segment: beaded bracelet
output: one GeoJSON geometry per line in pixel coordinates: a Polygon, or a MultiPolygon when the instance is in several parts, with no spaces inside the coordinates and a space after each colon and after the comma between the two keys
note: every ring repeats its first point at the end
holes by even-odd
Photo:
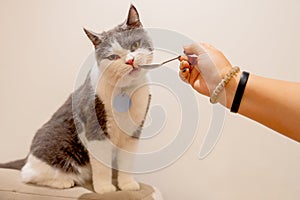
{"type": "Polygon", "coordinates": [[[226,86],[229,82],[240,70],[240,68],[236,66],[232,68],[225,76],[222,80],[217,86],[212,93],[210,98],[210,102],[213,104],[217,103],[217,100],[221,92],[226,86]]]}

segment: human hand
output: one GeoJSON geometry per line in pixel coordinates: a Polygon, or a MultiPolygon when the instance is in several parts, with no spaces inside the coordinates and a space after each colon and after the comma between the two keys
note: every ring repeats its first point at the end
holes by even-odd
{"type": "Polygon", "coordinates": [[[186,55],[193,54],[198,56],[196,65],[190,65],[186,59],[182,59],[180,65],[180,70],[179,75],[183,81],[188,83],[198,92],[207,96],[210,96],[213,91],[220,82],[225,75],[229,72],[232,66],[225,56],[219,50],[214,47],[210,45],[205,43],[199,44],[194,44],[184,47],[184,51],[186,55]]]}

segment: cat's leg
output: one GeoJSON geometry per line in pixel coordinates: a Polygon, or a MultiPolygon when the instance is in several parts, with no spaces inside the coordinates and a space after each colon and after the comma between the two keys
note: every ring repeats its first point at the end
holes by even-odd
{"type": "Polygon", "coordinates": [[[112,146],[108,144],[108,142],[104,140],[97,140],[89,142],[89,153],[90,161],[92,172],[92,177],[93,185],[95,192],[101,194],[116,191],[116,187],[112,184],[112,169],[109,167],[111,163],[112,159],[112,146]],[[98,152],[102,153],[101,154],[98,158],[97,153],[98,152]],[[92,154],[95,153],[94,155],[92,154]],[[103,159],[105,160],[100,160],[103,159]]]}
{"type": "MultiPolygon", "coordinates": [[[[117,158],[118,166],[121,171],[118,171],[118,187],[122,190],[137,190],[141,189],[139,183],[135,181],[133,177],[130,173],[122,172],[122,168],[126,170],[127,171],[132,169],[134,164],[134,155],[130,155],[127,153],[123,153],[119,151],[117,158]]],[[[126,137],[121,139],[119,145],[118,145],[123,151],[132,153],[136,152],[138,145],[138,139],[127,135],[125,136],[126,137]]]]}
{"type": "Polygon", "coordinates": [[[72,176],[64,172],[49,165],[43,161],[34,156],[35,155],[30,154],[28,157],[26,164],[24,166],[21,171],[22,181],[26,183],[31,183],[39,185],[52,187],[55,188],[60,188],[60,189],[73,187],[75,184],[74,180],[72,176]]]}

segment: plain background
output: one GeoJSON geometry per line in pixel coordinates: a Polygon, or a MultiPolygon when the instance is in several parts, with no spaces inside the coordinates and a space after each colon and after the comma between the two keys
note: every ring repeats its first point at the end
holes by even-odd
{"type": "MultiPolygon", "coordinates": [[[[130,1],[112,0],[108,1],[94,0],[85,1],[71,0],[29,0],[25,1],[9,0],[0,0],[0,23],[1,27],[0,48],[0,126],[1,130],[0,151],[0,161],[2,162],[24,157],[27,153],[32,138],[35,132],[64,101],[72,90],[76,76],[81,64],[92,50],[92,46],[82,31],[82,26],[97,31],[106,30],[122,22],[127,14],[130,1]]],[[[207,98],[198,96],[199,108],[202,114],[197,135],[194,142],[187,152],[176,162],[170,166],[152,173],[137,175],[138,180],[152,184],[159,188],[167,200],[194,199],[216,200],[225,199],[232,200],[245,199],[273,199],[295,200],[300,198],[300,148],[299,144],[272,131],[244,117],[227,112],[222,136],[214,151],[204,160],[198,160],[199,150],[209,123],[211,107],[207,98]]],[[[243,1],[237,0],[183,1],[135,0],[133,2],[139,11],[144,26],[163,28],[179,32],[197,41],[206,41],[221,49],[231,62],[253,73],[264,76],[299,82],[300,64],[299,54],[300,50],[300,28],[299,24],[300,14],[300,2],[296,0],[261,0],[243,1]]]]}

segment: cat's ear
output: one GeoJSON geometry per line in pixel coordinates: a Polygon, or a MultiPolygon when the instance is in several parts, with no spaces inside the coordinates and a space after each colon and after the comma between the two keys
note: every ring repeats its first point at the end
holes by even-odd
{"type": "Polygon", "coordinates": [[[99,34],[95,33],[84,28],[83,29],[84,31],[95,47],[96,48],[100,45],[102,41],[101,42],[101,38],[99,34]]]}
{"type": "Polygon", "coordinates": [[[142,25],[139,18],[139,15],[136,8],[131,4],[128,15],[126,22],[126,24],[128,27],[135,28],[142,27],[142,25]]]}

